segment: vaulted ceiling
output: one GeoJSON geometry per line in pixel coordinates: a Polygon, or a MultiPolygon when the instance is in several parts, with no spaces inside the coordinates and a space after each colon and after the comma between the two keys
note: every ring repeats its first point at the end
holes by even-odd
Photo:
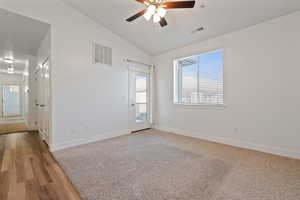
{"type": "Polygon", "coordinates": [[[155,55],[168,50],[180,47],[199,41],[205,40],[211,38],[249,26],[283,15],[285,15],[300,9],[300,0],[196,0],[195,8],[191,9],[180,9],[168,10],[166,17],[169,25],[163,28],[151,21],[147,21],[142,17],[129,24],[124,20],[146,7],[134,0],[63,0],[67,3],[78,10],[135,45],[152,55],[155,55]],[[191,35],[191,32],[200,27],[204,27],[204,30],[191,35]],[[206,5],[203,9],[201,5],[206,5]]]}

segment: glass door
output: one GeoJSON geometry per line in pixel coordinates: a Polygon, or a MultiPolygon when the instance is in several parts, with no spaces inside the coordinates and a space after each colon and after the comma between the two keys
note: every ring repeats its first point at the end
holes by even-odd
{"type": "Polygon", "coordinates": [[[142,123],[146,121],[147,121],[147,77],[146,75],[138,74],[135,77],[136,89],[135,94],[136,92],[135,105],[136,115],[135,117],[136,123],[142,123]]]}
{"type": "Polygon", "coordinates": [[[131,71],[130,74],[130,115],[131,127],[131,131],[136,131],[145,129],[150,128],[149,115],[150,117],[150,103],[149,82],[150,84],[149,77],[149,73],[143,72],[137,72],[131,71]]]}
{"type": "Polygon", "coordinates": [[[2,88],[2,117],[6,118],[9,117],[16,117],[21,116],[21,103],[20,86],[18,85],[3,85],[2,88]]]}

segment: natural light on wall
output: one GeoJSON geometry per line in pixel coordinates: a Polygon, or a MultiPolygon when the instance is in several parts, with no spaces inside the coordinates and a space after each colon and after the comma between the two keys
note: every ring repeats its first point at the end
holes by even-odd
{"type": "Polygon", "coordinates": [[[200,105],[224,105],[224,94],[223,71],[223,62],[224,50],[218,50],[212,52],[201,54],[196,56],[192,56],[187,58],[178,59],[174,61],[174,104],[200,105]]]}

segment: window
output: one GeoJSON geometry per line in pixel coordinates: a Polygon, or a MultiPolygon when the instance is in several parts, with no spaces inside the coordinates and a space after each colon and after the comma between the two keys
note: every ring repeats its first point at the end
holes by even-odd
{"type": "Polygon", "coordinates": [[[213,52],[212,52],[175,60],[174,65],[174,103],[179,104],[186,104],[213,105],[224,105],[223,73],[223,60],[224,50],[218,50],[213,52]]]}
{"type": "Polygon", "coordinates": [[[145,75],[136,75],[135,79],[136,83],[136,121],[137,123],[144,122],[147,120],[147,76],[145,75]]]}

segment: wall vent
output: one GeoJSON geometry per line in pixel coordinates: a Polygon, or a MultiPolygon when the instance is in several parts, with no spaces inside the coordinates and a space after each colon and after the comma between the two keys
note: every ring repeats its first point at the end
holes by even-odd
{"type": "Polygon", "coordinates": [[[112,48],[108,47],[95,43],[93,45],[93,62],[96,64],[103,64],[107,65],[112,66],[112,48]]]}

